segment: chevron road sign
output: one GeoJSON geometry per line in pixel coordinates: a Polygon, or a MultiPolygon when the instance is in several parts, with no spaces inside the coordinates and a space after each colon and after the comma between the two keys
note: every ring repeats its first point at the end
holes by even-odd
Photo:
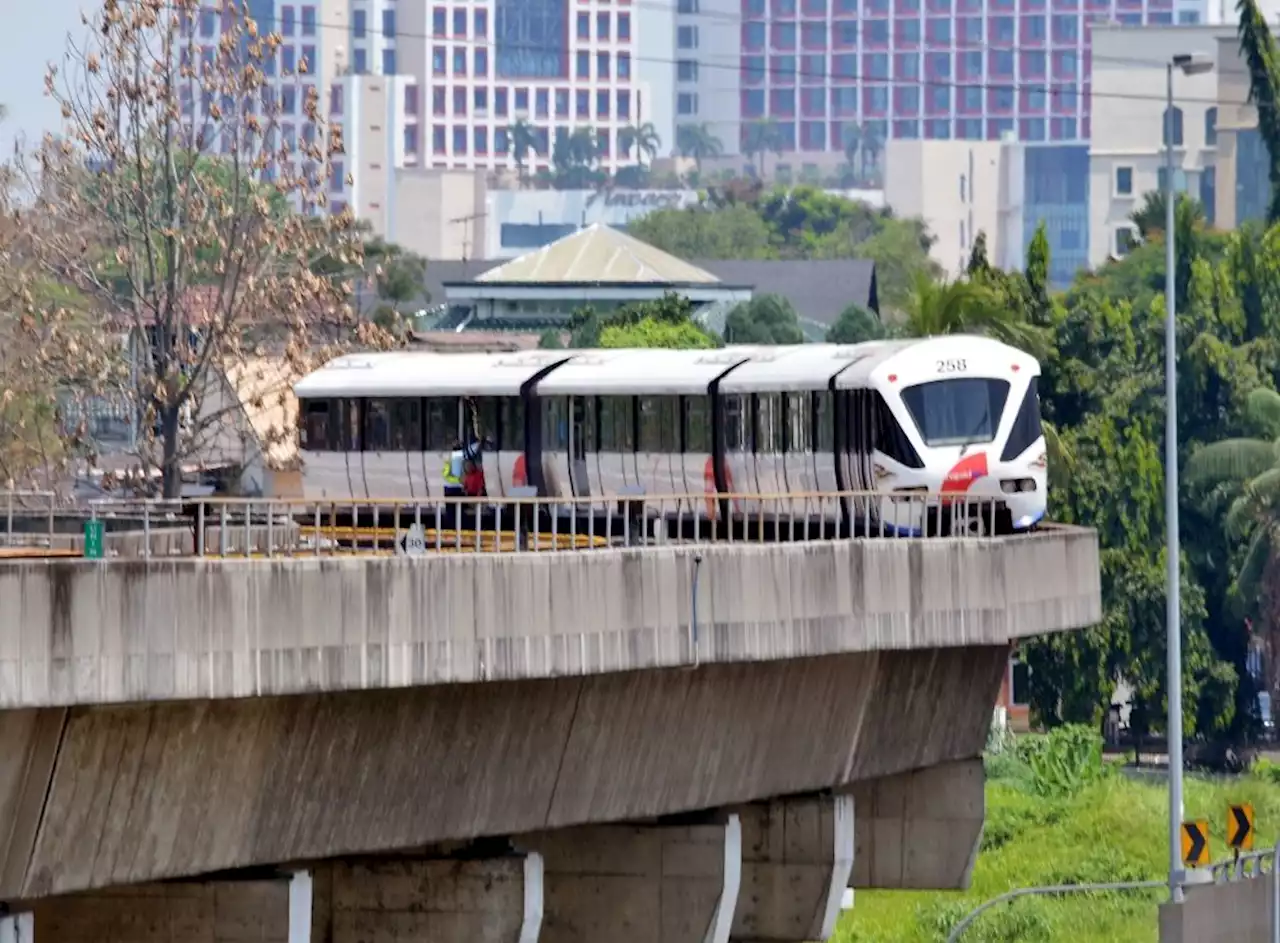
{"type": "Polygon", "coordinates": [[[1227,836],[1229,847],[1242,851],[1251,851],[1254,843],[1254,809],[1251,804],[1229,805],[1227,836]]]}
{"type": "Polygon", "coordinates": [[[1201,820],[1183,822],[1181,830],[1181,847],[1183,864],[1189,867],[1201,867],[1209,863],[1209,835],[1208,822],[1201,820]]]}

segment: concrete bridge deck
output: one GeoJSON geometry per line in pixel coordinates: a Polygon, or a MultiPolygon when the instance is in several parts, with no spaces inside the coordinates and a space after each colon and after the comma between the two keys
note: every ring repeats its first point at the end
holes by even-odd
{"type": "Polygon", "coordinates": [[[832,903],[845,886],[903,888],[964,886],[983,826],[981,755],[1011,645],[1019,638],[1088,625],[1101,617],[1097,538],[1090,530],[1049,526],[1034,535],[981,539],[839,539],[777,544],[706,544],[576,551],[379,558],[28,560],[0,562],[0,899],[34,914],[38,943],[142,943],[139,913],[167,928],[183,912],[211,943],[240,940],[219,932],[224,904],[246,934],[246,906],[275,929],[253,929],[252,938],[299,942],[635,939],[665,943],[820,939],[832,931],[832,903]],[[247,869],[283,867],[311,872],[302,904],[297,881],[244,877],[247,869]],[[201,876],[232,872],[240,878],[210,885],[201,876]]]}

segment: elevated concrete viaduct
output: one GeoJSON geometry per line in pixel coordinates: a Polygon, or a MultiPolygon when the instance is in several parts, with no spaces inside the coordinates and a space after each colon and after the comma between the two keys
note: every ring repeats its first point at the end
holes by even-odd
{"type": "Polygon", "coordinates": [[[582,940],[823,940],[845,887],[940,888],[966,884],[983,822],[981,755],[1010,645],[1025,636],[1089,625],[1101,616],[1096,537],[1087,530],[1053,528],[1032,536],[975,541],[866,541],[375,560],[31,562],[0,567],[0,889],[16,916],[8,923],[40,940],[129,943],[178,938],[215,941],[582,940]]]}

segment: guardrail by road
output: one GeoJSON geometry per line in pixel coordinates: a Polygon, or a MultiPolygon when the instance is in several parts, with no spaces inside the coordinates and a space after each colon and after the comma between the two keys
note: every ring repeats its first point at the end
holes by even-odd
{"type": "Polygon", "coordinates": [[[801,541],[861,538],[982,537],[995,534],[1004,512],[1000,499],[921,493],[890,495],[880,492],[753,494],[633,495],[578,498],[565,497],[451,498],[417,502],[402,500],[306,500],[211,498],[164,500],[100,500],[89,503],[89,523],[79,545],[91,548],[85,555],[121,558],[202,556],[225,557],[275,557],[444,552],[540,552],[667,544],[801,541]]]}

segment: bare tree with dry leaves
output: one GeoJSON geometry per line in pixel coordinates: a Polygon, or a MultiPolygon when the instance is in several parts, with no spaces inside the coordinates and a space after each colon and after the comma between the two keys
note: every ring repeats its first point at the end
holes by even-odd
{"type": "MultiPolygon", "coordinates": [[[[254,22],[242,0],[204,0],[105,0],[99,14],[85,18],[87,39],[69,44],[63,64],[48,74],[45,90],[61,107],[65,128],[15,167],[26,190],[18,239],[0,249],[0,277],[18,278],[22,329],[39,340],[28,367],[82,396],[114,393],[128,400],[138,419],[135,453],[145,480],[160,480],[165,498],[179,496],[184,466],[198,464],[213,442],[228,435],[244,405],[225,395],[225,378],[266,353],[284,359],[298,376],[342,345],[384,346],[391,341],[379,329],[352,317],[348,282],[321,273],[321,259],[360,265],[362,247],[349,210],[335,216],[324,212],[329,178],[343,145],[340,126],[328,124],[306,62],[285,80],[270,79],[281,38],[254,22]],[[41,283],[62,285],[88,299],[88,311],[36,290],[41,283]],[[202,15],[219,17],[216,42],[198,40],[202,15]]],[[[287,397],[287,384],[270,396],[287,397]]]]}

